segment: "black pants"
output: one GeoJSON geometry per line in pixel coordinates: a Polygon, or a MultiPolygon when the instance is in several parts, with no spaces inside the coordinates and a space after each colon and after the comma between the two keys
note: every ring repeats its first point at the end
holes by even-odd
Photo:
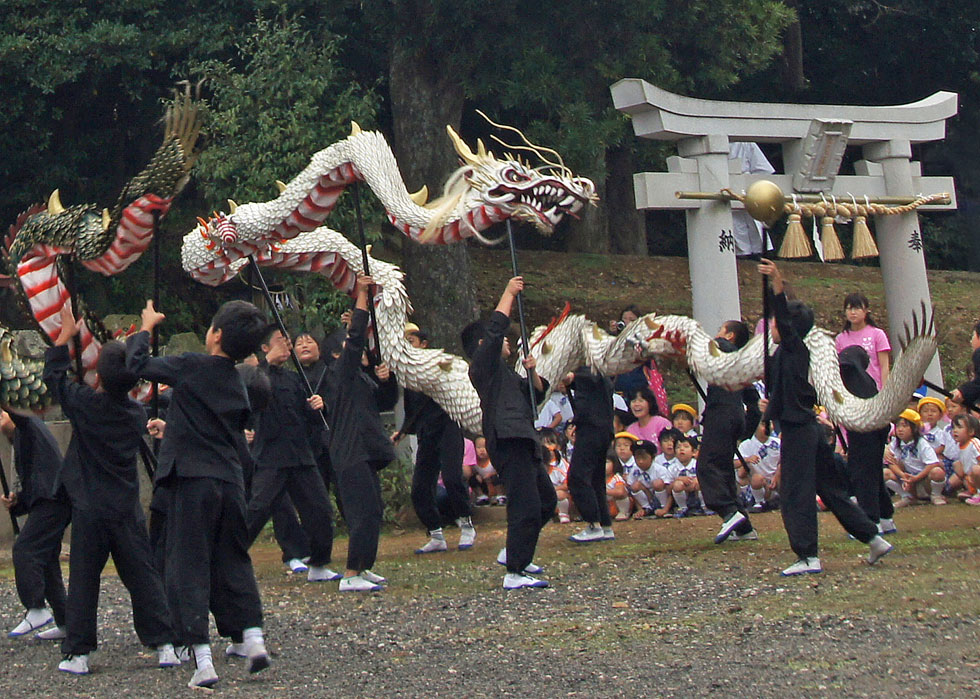
{"type": "Polygon", "coordinates": [[[111,554],[120,579],[130,594],[135,630],[141,642],[148,647],[175,641],[162,580],[153,565],[144,515],[137,504],[129,516],[101,517],[95,513],[73,508],[67,610],[67,636],[62,645],[62,653],[77,655],[89,653],[97,648],[97,615],[101,574],[111,554]]]}
{"type": "Polygon", "coordinates": [[[815,422],[802,424],[782,422],[781,448],[780,509],[792,550],[799,558],[816,557],[818,550],[817,511],[815,496],[819,494],[823,502],[839,521],[846,531],[865,544],[877,535],[877,528],[862,510],[849,499],[842,478],[834,465],[833,450],[824,438],[822,428],[815,422]]]}
{"type": "Polygon", "coordinates": [[[305,467],[274,469],[257,469],[253,478],[252,495],[248,505],[246,519],[249,542],[254,541],[287,492],[299,513],[303,528],[309,540],[311,553],[309,562],[310,566],[326,566],[331,560],[333,540],[333,514],[328,495],[319,472],[315,465],[305,467]]]}
{"type": "Polygon", "coordinates": [[[613,436],[611,432],[588,424],[581,424],[576,427],[576,441],[568,473],[568,485],[570,497],[575,504],[585,522],[611,526],[612,521],[606,496],[605,458],[613,436]]]}
{"type": "Polygon", "coordinates": [[[867,433],[848,432],[848,468],[853,489],[861,508],[874,523],[878,523],[881,518],[890,519],[894,516],[894,508],[888,491],[885,485],[883,473],[883,454],[888,435],[888,429],[867,433]]]}
{"type": "Polygon", "coordinates": [[[303,559],[311,556],[311,546],[309,537],[301,525],[297,512],[288,493],[284,493],[274,510],[272,516],[274,536],[282,552],[282,559],[284,563],[294,559],[303,559]]]}
{"type": "Polygon", "coordinates": [[[44,607],[47,600],[57,625],[63,627],[66,623],[66,596],[60,563],[60,554],[64,532],[71,519],[71,503],[66,499],[53,500],[41,499],[32,504],[28,518],[13,545],[12,555],[16,586],[19,597],[26,609],[39,609],[44,607]]]}
{"type": "Polygon", "coordinates": [[[170,491],[172,496],[167,522],[167,550],[166,573],[167,593],[178,638],[184,644],[207,644],[209,636],[209,606],[214,615],[218,633],[223,636],[238,635],[243,629],[262,626],[262,609],[248,548],[243,488],[236,484],[212,478],[177,478],[170,491]]]}
{"type": "Polygon", "coordinates": [[[446,490],[453,519],[472,516],[468,493],[462,476],[463,436],[459,426],[446,415],[434,425],[418,432],[418,447],[412,481],[411,496],[413,506],[420,520],[428,530],[441,528],[441,518],[436,503],[436,488],[440,472],[446,490]]]}
{"type": "Polygon", "coordinates": [[[368,461],[359,461],[336,469],[339,499],[343,505],[349,532],[349,542],[346,566],[348,570],[361,571],[372,568],[376,560],[383,513],[383,506],[378,469],[368,461]]]}
{"type": "MultiPolygon", "coordinates": [[[[702,420],[702,440],[697,462],[698,483],[706,506],[717,513],[723,520],[727,520],[737,512],[747,516],[746,510],[739,505],[733,462],[739,436],[743,433],[745,426],[744,410],[739,406],[716,405],[706,408],[702,420]]],[[[748,533],[753,528],[747,518],[735,531],[739,534],[748,533]]]]}
{"type": "Polygon", "coordinates": [[[553,515],[557,504],[557,495],[539,456],[537,443],[529,439],[500,439],[494,441],[490,454],[492,462],[507,490],[507,569],[509,573],[520,573],[532,562],[540,531],[553,515]]]}

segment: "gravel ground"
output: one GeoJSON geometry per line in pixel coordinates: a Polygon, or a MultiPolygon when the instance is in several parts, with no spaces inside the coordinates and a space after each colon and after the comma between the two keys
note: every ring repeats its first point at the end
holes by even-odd
{"type": "MultiPolygon", "coordinates": [[[[980,511],[953,504],[945,508],[922,507],[900,512],[897,551],[873,569],[862,563],[863,546],[848,540],[833,521],[822,517],[824,574],[800,579],[780,579],[778,569],[791,561],[777,513],[755,517],[762,541],[711,545],[716,519],[622,523],[616,542],[576,547],[564,540],[573,529],[556,525],[546,528],[538,556],[554,586],[550,590],[506,592],[499,588],[502,569],[491,562],[504,537],[498,523],[483,524],[474,550],[416,558],[408,552],[423,539],[420,531],[385,537],[377,569],[393,580],[384,594],[341,595],[334,584],[315,585],[283,572],[273,546],[260,543],[254,550],[266,612],[266,631],[273,667],[249,678],[241,662],[215,661],[221,680],[214,692],[230,696],[620,696],[626,694],[784,696],[842,694],[853,696],[977,696],[980,661],[980,586],[977,582],[980,511]]],[[[31,640],[0,640],[0,679],[9,697],[78,695],[108,697],[124,691],[143,696],[172,696],[209,690],[187,690],[190,669],[157,670],[153,654],[140,649],[131,626],[128,596],[113,573],[106,572],[100,614],[101,650],[92,657],[93,675],[77,678],[57,673],[58,648],[31,640]]],[[[11,628],[21,613],[10,576],[9,558],[0,560],[0,609],[11,628]]]]}

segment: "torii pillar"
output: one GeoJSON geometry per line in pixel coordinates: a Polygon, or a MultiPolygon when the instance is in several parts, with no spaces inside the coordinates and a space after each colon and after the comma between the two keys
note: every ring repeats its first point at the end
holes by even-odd
{"type": "MultiPolygon", "coordinates": [[[[739,202],[678,200],[675,191],[717,192],[724,187],[743,192],[756,179],[772,179],[784,192],[805,191],[849,201],[852,192],[856,197],[902,196],[949,192],[950,204],[930,206],[929,210],[949,210],[957,208],[952,177],[922,177],[920,164],[911,160],[913,144],[944,139],[946,120],[957,113],[957,94],[940,91],[918,102],[899,106],[858,106],[728,102],[690,98],[665,91],[642,80],[630,78],[618,81],[611,88],[615,108],[630,115],[637,137],[677,142],[678,155],[667,159],[668,173],[638,173],[633,176],[637,209],[685,209],[694,317],[711,333],[726,319],[741,317],[732,233],[732,208],[743,208],[739,202]],[[782,147],[785,173],[772,175],[741,174],[740,163],[728,160],[729,144],[734,141],[777,143],[782,147]],[[829,151],[817,152],[807,134],[824,121],[846,126],[831,147],[842,153],[846,145],[861,145],[864,159],[855,164],[855,175],[845,176],[821,168],[829,151]]],[[[914,213],[876,217],[876,233],[889,320],[889,338],[896,350],[906,325],[925,303],[927,314],[932,312],[918,214],[914,213]]],[[[937,354],[926,372],[927,378],[940,385],[942,378],[937,354]]]]}

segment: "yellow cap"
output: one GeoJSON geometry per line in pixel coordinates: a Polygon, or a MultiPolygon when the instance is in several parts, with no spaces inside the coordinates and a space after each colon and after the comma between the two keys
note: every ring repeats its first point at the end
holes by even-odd
{"type": "Polygon", "coordinates": [[[697,411],[691,406],[687,404],[683,403],[678,403],[673,405],[671,409],[671,414],[672,414],[678,411],[683,411],[688,413],[692,416],[692,420],[697,418],[697,411]]]}
{"type": "Polygon", "coordinates": [[[406,335],[413,333],[419,332],[420,330],[419,326],[413,322],[409,322],[405,324],[404,333],[406,335]]]}
{"type": "Polygon", "coordinates": [[[929,404],[938,407],[941,411],[945,412],[946,407],[945,402],[938,398],[932,396],[928,396],[918,400],[917,409],[920,413],[923,406],[929,404]]]}
{"type": "Polygon", "coordinates": [[[615,439],[624,438],[631,440],[635,442],[640,438],[635,435],[627,431],[623,431],[615,434],[615,439]]]}
{"type": "Polygon", "coordinates": [[[919,427],[921,426],[921,418],[920,414],[916,411],[911,409],[905,409],[900,413],[899,418],[904,419],[919,427]]]}

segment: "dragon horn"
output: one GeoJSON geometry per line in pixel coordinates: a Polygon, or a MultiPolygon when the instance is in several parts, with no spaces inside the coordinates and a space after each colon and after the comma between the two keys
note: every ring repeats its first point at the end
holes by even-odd
{"type": "Polygon", "coordinates": [[[229,214],[234,214],[236,211],[238,206],[237,203],[230,199],[227,200],[227,201],[229,208],[229,214]]]}
{"type": "Polygon", "coordinates": [[[287,186],[286,183],[282,182],[282,181],[277,179],[276,181],[275,179],[275,184],[280,194],[285,190],[287,186]]]}
{"type": "Polygon", "coordinates": [[[102,219],[101,219],[103,231],[108,231],[111,223],[111,216],[109,210],[105,207],[102,212],[102,219]]]}
{"type": "Polygon", "coordinates": [[[49,197],[47,204],[47,213],[50,215],[57,215],[63,213],[65,210],[60,200],[60,190],[55,188],[49,197]]]}
{"type": "Polygon", "coordinates": [[[480,161],[478,158],[450,125],[447,125],[447,131],[450,138],[457,153],[463,161],[471,165],[477,165],[480,161]]]}
{"type": "Polygon", "coordinates": [[[477,155],[480,157],[487,157],[488,152],[482,140],[478,138],[477,141],[477,155]]]}
{"type": "Polygon", "coordinates": [[[350,136],[356,136],[362,132],[361,128],[356,121],[351,121],[351,132],[350,136]]]}
{"type": "Polygon", "coordinates": [[[428,200],[428,192],[427,185],[423,185],[418,191],[414,193],[409,195],[410,199],[418,206],[424,206],[428,200]]]}

